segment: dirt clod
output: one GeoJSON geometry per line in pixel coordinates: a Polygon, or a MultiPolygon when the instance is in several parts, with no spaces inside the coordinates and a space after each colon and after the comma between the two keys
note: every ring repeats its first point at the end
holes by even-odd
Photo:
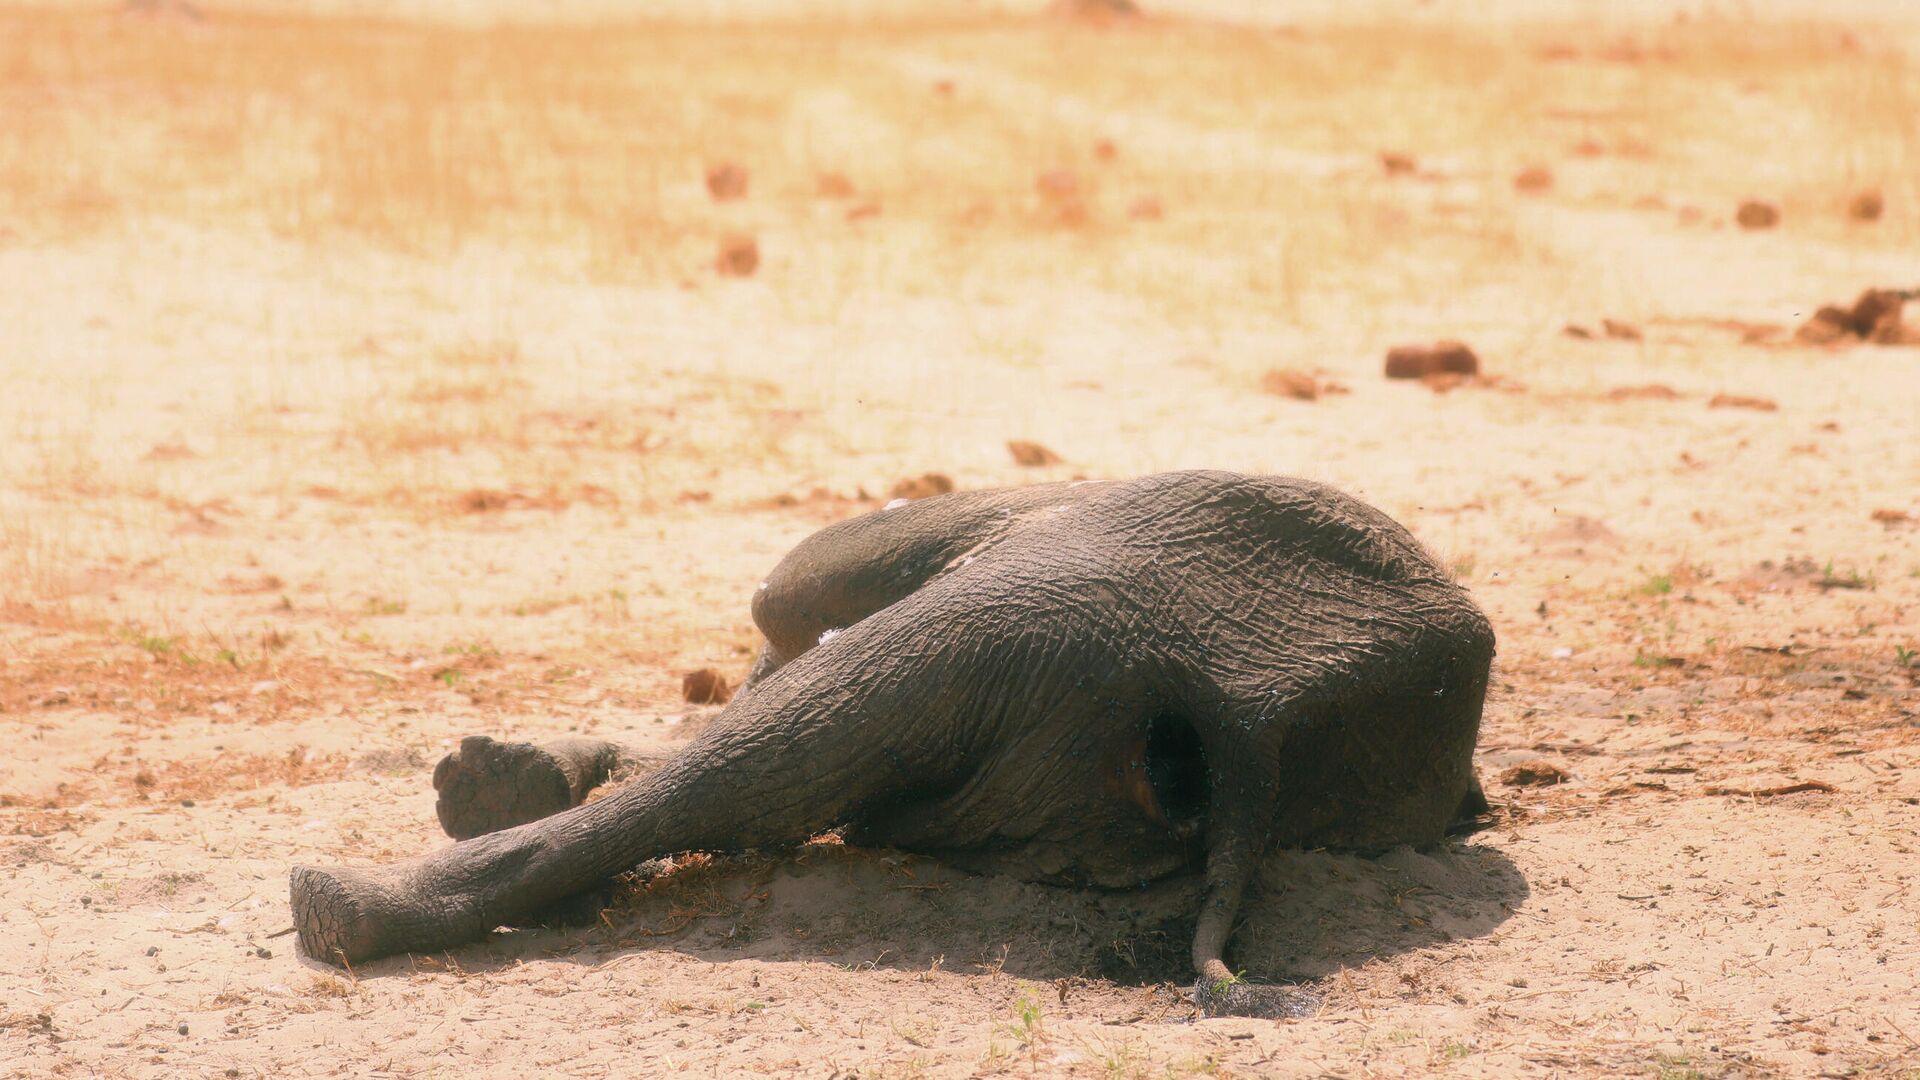
{"type": "Polygon", "coordinates": [[[1460,341],[1445,340],[1428,345],[1395,346],[1387,353],[1384,370],[1386,377],[1393,379],[1420,379],[1434,373],[1451,373],[1467,376],[1477,375],[1481,369],[1477,355],[1466,345],[1460,341]]]}
{"type": "Polygon", "coordinates": [[[1417,170],[1417,159],[1411,155],[1397,152],[1382,152],[1379,156],[1379,161],[1386,175],[1396,177],[1413,175],[1417,170]]]}
{"type": "Polygon", "coordinates": [[[1736,223],[1744,230],[1760,230],[1771,229],[1779,223],[1781,215],[1777,206],[1771,203],[1757,200],[1747,200],[1740,204],[1736,213],[1736,223]]]}
{"type": "Polygon", "coordinates": [[[1021,440],[1012,440],[1007,443],[1007,448],[1014,461],[1021,466],[1035,467],[1059,464],[1064,460],[1050,449],[1036,442],[1021,440]]]}
{"type": "Polygon", "coordinates": [[[1644,335],[1638,326],[1627,322],[1610,318],[1602,319],[1602,327],[1608,337],[1616,340],[1631,341],[1642,341],[1644,335]]]}
{"type": "Polygon", "coordinates": [[[687,674],[682,679],[683,699],[690,704],[725,704],[732,696],[733,691],[725,677],[712,668],[703,668],[687,674]]]}
{"type": "Polygon", "coordinates": [[[706,186],[714,201],[729,201],[744,198],[748,189],[748,172],[744,167],[734,162],[726,161],[708,166],[705,177],[706,186]]]}
{"type": "Polygon", "coordinates": [[[1878,221],[1884,213],[1885,201],[1881,191],[1874,189],[1858,192],[1848,203],[1848,217],[1855,221],[1864,223],[1878,221]]]}
{"type": "Polygon", "coordinates": [[[755,237],[743,234],[735,234],[724,237],[720,243],[715,265],[718,272],[725,276],[744,277],[754,275],[760,264],[760,254],[755,237]]]}
{"type": "Polygon", "coordinates": [[[1550,761],[1540,759],[1510,766],[1499,774],[1499,780],[1503,785],[1519,787],[1559,785],[1570,781],[1571,777],[1564,768],[1550,761]]]}
{"type": "Polygon", "coordinates": [[[816,184],[816,193],[818,197],[826,199],[851,199],[857,192],[851,180],[844,174],[837,172],[827,172],[819,175],[816,184]]]}

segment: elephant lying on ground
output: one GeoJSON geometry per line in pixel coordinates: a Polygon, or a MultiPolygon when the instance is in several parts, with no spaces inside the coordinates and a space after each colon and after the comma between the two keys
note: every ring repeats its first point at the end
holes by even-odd
{"type": "Polygon", "coordinates": [[[634,758],[610,743],[576,739],[541,747],[470,738],[435,771],[442,823],[460,842],[418,859],[381,867],[292,870],[291,900],[302,949],[335,964],[442,948],[483,937],[659,855],[793,845],[838,826],[850,844],[900,847],[968,868],[1051,882],[1124,888],[1200,866],[1207,878],[1192,954],[1204,986],[1232,981],[1221,955],[1249,877],[1266,851],[1285,845],[1371,850],[1438,843],[1451,825],[1486,808],[1470,765],[1495,643],[1488,620],[1400,525],[1363,503],[1314,482],[1211,471],[936,496],[827,527],[790,552],[756,594],[752,612],[768,643],[746,687],[698,738],[640,779],[589,805],[582,798],[634,758]]]}

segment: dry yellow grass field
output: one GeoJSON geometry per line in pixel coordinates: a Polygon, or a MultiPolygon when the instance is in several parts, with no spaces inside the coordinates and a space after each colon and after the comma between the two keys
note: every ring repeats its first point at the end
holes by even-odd
{"type": "Polygon", "coordinates": [[[640,18],[585,1],[549,11],[419,0],[383,18],[354,3],[0,7],[0,739],[0,1075],[1392,1075],[1920,1075],[1920,659],[1920,345],[1799,345],[1792,333],[1818,306],[1920,279],[1920,16],[1891,3],[1661,12],[1653,5],[1152,4],[1149,18],[1097,24],[985,3],[672,4],[640,18]],[[1152,957],[1180,886],[1138,899],[1066,893],[826,847],[792,860],[697,863],[637,891],[595,929],[529,933],[341,975],[296,955],[285,929],[288,865],[405,857],[437,845],[427,771],[459,735],[592,732],[671,747],[714,711],[679,701],[685,671],[743,672],[756,642],[745,600],[784,550],[819,525],[880,506],[898,480],[939,471],[966,488],[1189,467],[1310,475],[1356,492],[1405,522],[1475,589],[1502,641],[1480,760],[1503,824],[1437,854],[1276,856],[1234,947],[1249,976],[1300,982],[1316,1006],[1299,1020],[1194,1019],[1152,957]],[[1386,348],[1440,337],[1470,341],[1490,376],[1445,393],[1380,377],[1386,348]],[[1346,387],[1306,402],[1263,390],[1276,368],[1346,387]],[[1500,784],[1508,767],[1545,758],[1570,778],[1550,788],[1500,784]],[[758,244],[753,274],[719,273],[720,245],[742,235],[758,244]],[[723,161],[747,170],[745,196],[716,201],[704,176],[723,161]],[[1006,442],[1037,440],[1065,460],[1023,468],[1006,442]],[[1776,228],[1737,227],[1744,199],[1778,207],[1776,228]],[[1717,394],[1765,399],[1773,408],[1711,407],[1717,394]],[[1862,192],[1882,197],[1876,221],[1849,214],[1862,192]]]}

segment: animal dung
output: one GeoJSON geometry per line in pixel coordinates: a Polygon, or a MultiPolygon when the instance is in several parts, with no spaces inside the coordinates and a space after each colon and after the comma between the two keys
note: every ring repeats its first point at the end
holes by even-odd
{"type": "Polygon", "coordinates": [[[1035,467],[1059,464],[1063,459],[1045,446],[1032,441],[1012,440],[1007,443],[1007,448],[1014,461],[1019,465],[1026,467],[1035,467]]]}
{"type": "Polygon", "coordinates": [[[705,178],[707,188],[714,201],[729,201],[744,198],[748,188],[748,172],[744,167],[732,162],[720,162],[708,167],[705,178]]]}
{"type": "Polygon", "coordinates": [[[1873,222],[1879,220],[1885,209],[1884,198],[1879,190],[1865,190],[1855,195],[1848,204],[1848,217],[1858,222],[1873,222]]]}
{"type": "Polygon", "coordinates": [[[1507,786],[1523,787],[1532,786],[1553,786],[1569,782],[1571,778],[1565,769],[1554,763],[1541,759],[1514,765],[1503,771],[1499,776],[1500,782],[1507,786]]]}
{"type": "Polygon", "coordinates": [[[1515,175],[1513,182],[1514,187],[1517,191],[1525,193],[1539,193],[1552,189],[1554,182],[1553,172],[1544,166],[1531,166],[1523,169],[1515,175]]]}
{"type": "Polygon", "coordinates": [[[1895,290],[1871,288],[1863,291],[1850,308],[1824,304],[1795,334],[1795,340],[1801,344],[1824,345],[1856,340],[1888,345],[1911,344],[1916,337],[1905,329],[1903,321],[1904,304],[1910,293],[1895,290]]]}
{"type": "Polygon", "coordinates": [[[685,675],[682,681],[683,699],[690,704],[724,704],[732,698],[733,690],[723,675],[711,668],[703,668],[685,675]]]}
{"type": "Polygon", "coordinates": [[[1773,228],[1779,223],[1781,215],[1778,207],[1773,204],[1757,200],[1747,200],[1740,204],[1736,213],[1736,222],[1742,228],[1748,230],[1761,230],[1773,228]]]}
{"type": "Polygon", "coordinates": [[[732,234],[721,240],[715,266],[718,272],[725,276],[740,277],[750,276],[755,273],[760,263],[760,256],[756,241],[752,236],[743,234],[732,234]]]}
{"type": "Polygon", "coordinates": [[[889,492],[889,499],[915,500],[953,492],[956,488],[953,480],[944,474],[929,472],[916,477],[903,478],[894,483],[889,492]]]}
{"type": "Polygon", "coordinates": [[[1476,354],[1461,341],[1445,340],[1427,345],[1407,345],[1393,347],[1387,352],[1384,371],[1388,379],[1423,379],[1432,374],[1447,373],[1470,377],[1479,374],[1480,365],[1476,354]]]}
{"type": "Polygon", "coordinates": [[[1319,381],[1313,375],[1293,369],[1271,369],[1262,376],[1261,385],[1264,391],[1272,395],[1306,401],[1316,401],[1322,393],[1319,381]]]}

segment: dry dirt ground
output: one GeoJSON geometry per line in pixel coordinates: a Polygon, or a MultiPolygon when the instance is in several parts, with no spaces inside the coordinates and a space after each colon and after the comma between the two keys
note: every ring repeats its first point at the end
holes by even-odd
{"type": "Polygon", "coordinates": [[[1289,23],[1259,4],[1189,2],[1108,26],[987,5],[665,4],[642,23],[579,2],[518,28],[451,0],[384,22],[342,5],[0,7],[0,843],[0,1074],[34,1076],[927,1076],[1920,1075],[1920,501],[1920,346],[1792,341],[1814,306],[1920,280],[1920,24],[1897,4],[1652,14],[1649,5],[1318,5],[1289,23]],[[922,860],[820,844],[790,858],[688,859],[629,889],[598,922],[341,971],[299,957],[287,932],[288,866],[407,857],[438,845],[427,773],[459,735],[594,732],[670,748],[713,714],[680,702],[681,674],[708,665],[738,678],[755,644],[746,597],[789,544],[932,470],[968,488],[1198,466],[1307,475],[1349,488],[1403,520],[1470,583],[1501,635],[1480,763],[1499,825],[1438,852],[1273,857],[1229,958],[1252,978],[1297,983],[1297,1019],[1197,1019],[1178,994],[1192,885],[1105,896],[965,876],[922,860]],[[1490,376],[1444,393],[1380,376],[1387,347],[1443,337],[1468,340],[1490,376]],[[715,253],[734,234],[756,239],[755,272],[722,276],[715,253]],[[721,161],[747,171],[745,197],[716,202],[702,178],[721,161]],[[1312,402],[1264,390],[1273,368],[1320,380],[1312,402]],[[1064,462],[1019,467],[1007,440],[1038,440],[1064,462]],[[1775,228],[1734,225],[1743,198],[1778,206],[1775,228]],[[1565,782],[1516,787],[1501,775],[1542,760],[1565,782]],[[1848,215],[1865,190],[1882,194],[1878,221],[1848,215]]]}

